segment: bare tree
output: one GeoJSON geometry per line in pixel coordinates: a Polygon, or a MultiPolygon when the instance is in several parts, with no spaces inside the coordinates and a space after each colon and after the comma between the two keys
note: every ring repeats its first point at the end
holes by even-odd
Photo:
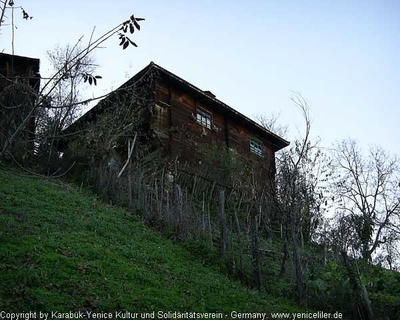
{"type": "MultiPolygon", "coordinates": [[[[70,102],[62,106],[51,106],[51,97],[57,90],[62,82],[67,80],[76,81],[77,77],[75,71],[82,72],[82,65],[85,65],[90,54],[111,37],[118,34],[120,41],[120,46],[125,50],[129,45],[138,46],[128,37],[127,33],[132,33],[136,30],[140,30],[139,22],[144,18],[136,18],[133,14],[131,17],[127,20],[105,33],[101,36],[94,40],[90,39],[89,44],[81,50],[70,50],[67,54],[67,59],[64,59],[59,68],[43,83],[39,95],[32,90],[31,94],[35,95],[36,98],[33,104],[24,113],[20,120],[15,126],[12,132],[10,132],[0,147],[0,164],[7,155],[11,155],[11,147],[26,127],[28,122],[43,108],[64,108],[64,110],[68,110],[80,104],[87,103],[89,100],[75,102],[70,99],[70,102]]],[[[96,84],[98,77],[84,71],[80,75],[90,84],[96,84]]],[[[76,92],[71,91],[70,98],[76,97],[76,92]]],[[[1,77],[7,80],[6,77],[2,76],[1,77]]]]}
{"type": "Polygon", "coordinates": [[[2,0],[0,3],[0,11],[1,9],[0,16],[0,29],[3,26],[4,20],[5,11],[7,6],[7,0],[2,0]]]}
{"type": "Polygon", "coordinates": [[[333,152],[334,160],[333,166],[338,174],[337,178],[332,182],[332,190],[337,201],[336,211],[342,216],[350,217],[346,221],[351,224],[347,228],[355,236],[351,241],[351,247],[367,262],[371,262],[372,255],[384,244],[388,244],[389,239],[396,244],[400,233],[400,174],[399,159],[385,151],[380,147],[371,147],[368,154],[363,154],[356,141],[349,139],[336,144],[333,152]]]}
{"type": "MultiPolygon", "coordinates": [[[[79,41],[75,46],[67,45],[62,48],[59,44],[52,50],[46,51],[54,73],[63,68],[71,70],[64,75],[64,79],[56,84],[54,90],[48,94],[45,103],[38,111],[36,118],[36,155],[47,157],[47,168],[49,173],[51,169],[50,163],[57,159],[57,153],[59,138],[62,134],[62,130],[71,124],[79,115],[81,107],[82,96],[80,90],[86,78],[94,72],[96,66],[92,55],[87,55],[82,59],[72,68],[70,68],[71,60],[77,53],[83,51],[79,41]]],[[[101,76],[92,76],[95,82],[101,76]]],[[[56,79],[51,80],[56,82],[56,79]]]]}
{"type": "Polygon", "coordinates": [[[254,117],[259,124],[263,127],[272,132],[284,138],[286,138],[288,133],[288,126],[286,125],[279,124],[279,119],[280,113],[271,112],[271,113],[267,115],[263,114],[256,114],[254,117]]]}
{"type": "MultiPolygon", "coordinates": [[[[6,15],[5,14],[7,9],[10,9],[12,12],[12,20],[13,18],[13,10],[16,9],[20,9],[22,14],[22,18],[28,20],[28,19],[32,19],[33,17],[29,15],[27,11],[21,6],[16,6],[14,2],[14,0],[0,0],[0,30],[6,23],[5,24],[5,19],[6,15]]],[[[13,22],[12,23],[12,27],[14,27],[13,22]]]]}
{"type": "Polygon", "coordinates": [[[384,235],[385,242],[382,249],[377,252],[376,257],[373,261],[373,263],[383,266],[391,270],[400,271],[400,250],[399,245],[400,238],[399,233],[392,230],[387,230],[384,235]]]}
{"type": "MultiPolygon", "coordinates": [[[[318,143],[312,143],[310,139],[311,125],[310,108],[306,100],[299,94],[295,93],[291,98],[292,102],[299,108],[303,115],[305,126],[304,135],[295,141],[292,147],[280,151],[277,155],[276,162],[277,166],[275,191],[270,193],[273,197],[272,202],[276,216],[271,220],[278,221],[283,243],[283,257],[281,263],[281,274],[286,273],[286,263],[290,255],[293,259],[294,273],[299,302],[306,305],[306,298],[305,277],[301,251],[303,244],[310,241],[322,215],[322,205],[324,197],[320,192],[319,185],[326,166],[325,157],[318,147],[318,143]],[[289,247],[294,251],[289,255],[289,247]]],[[[270,120],[263,117],[258,117],[259,121],[268,129],[285,134],[286,129],[273,130],[277,127],[276,116],[270,120]]]]}
{"type": "Polygon", "coordinates": [[[14,56],[14,54],[15,31],[17,30],[16,24],[15,26],[14,12],[16,9],[21,10],[22,16],[23,19],[28,20],[32,19],[33,17],[29,15],[27,11],[21,6],[16,6],[14,0],[1,0],[0,3],[0,32],[5,25],[7,25],[5,19],[5,18],[9,18],[6,15],[6,10],[9,10],[11,13],[10,23],[11,27],[11,47],[12,53],[14,56]]]}

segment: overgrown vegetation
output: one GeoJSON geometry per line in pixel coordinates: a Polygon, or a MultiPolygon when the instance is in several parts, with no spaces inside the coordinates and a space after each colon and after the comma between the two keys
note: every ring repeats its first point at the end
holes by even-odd
{"type": "MultiPolygon", "coordinates": [[[[166,149],[157,132],[150,127],[153,99],[152,84],[157,73],[128,82],[101,102],[96,112],[64,131],[76,119],[79,106],[88,102],[79,99],[78,84],[82,82],[95,85],[102,76],[94,75],[90,53],[113,35],[119,35],[121,49],[137,45],[126,35],[140,29],[139,22],[144,19],[133,16],[81,49],[78,45],[54,51],[50,56],[55,68],[54,73],[39,89],[28,85],[31,75],[20,81],[19,75],[0,76],[5,85],[0,95],[0,164],[8,163],[50,176],[70,171],[72,178],[83,186],[92,186],[107,203],[128,207],[129,211],[102,205],[96,197],[88,194],[84,197],[68,184],[20,178],[4,172],[0,175],[1,271],[1,302],[7,309],[80,309],[101,310],[133,307],[147,310],[171,308],[203,311],[256,310],[288,311],[297,309],[286,298],[293,299],[303,308],[313,308],[333,312],[339,310],[352,319],[400,319],[400,286],[398,245],[400,238],[400,170],[397,159],[376,146],[366,156],[352,139],[338,143],[332,152],[325,153],[310,138],[311,123],[307,101],[300,94],[293,94],[292,101],[304,113],[305,133],[278,154],[263,154],[266,166],[257,165],[233,151],[216,144],[204,148],[204,156],[198,164],[180,163],[178,155],[166,156],[162,150],[166,149]],[[223,276],[221,272],[258,291],[251,291],[223,276]],[[69,143],[67,155],[61,158],[63,143],[69,143]],[[150,230],[144,223],[162,232],[168,240],[150,230]],[[329,209],[337,218],[329,220],[323,214],[329,209]],[[283,299],[267,301],[271,297],[261,291],[283,299]],[[181,244],[176,247],[170,239],[181,244]],[[81,130],[85,134],[73,136],[81,130]]],[[[270,119],[260,116],[260,123],[272,131],[285,134],[288,129],[276,127],[276,115],[270,119]]],[[[14,7],[14,1],[0,1],[1,28],[5,11],[14,7]]],[[[21,7],[24,19],[30,17],[21,7]]],[[[190,138],[185,128],[180,133],[190,138]]]]}
{"type": "Polygon", "coordinates": [[[230,312],[236,310],[253,312],[278,311],[295,312],[300,310],[294,303],[282,298],[274,298],[267,294],[247,289],[238,282],[231,280],[217,271],[206,266],[203,259],[210,254],[187,244],[191,252],[160,235],[144,225],[142,220],[125,209],[120,209],[102,204],[96,196],[65,183],[21,176],[0,171],[0,235],[2,244],[0,248],[0,309],[12,311],[31,310],[55,311],[88,310],[92,311],[137,310],[145,311],[162,310],[178,310],[230,312]]]}
{"type": "MultiPolygon", "coordinates": [[[[141,214],[144,220],[176,240],[183,241],[202,258],[202,252],[214,252],[223,265],[222,271],[250,287],[279,296],[297,300],[300,305],[330,312],[339,310],[351,319],[370,319],[396,315],[398,311],[395,304],[383,306],[363,280],[371,265],[359,262],[357,255],[352,254],[351,246],[344,250],[342,245],[349,234],[339,225],[331,224],[324,216],[325,210],[334,210],[334,197],[330,184],[336,180],[331,159],[309,140],[311,124],[307,102],[300,96],[296,96],[295,103],[302,110],[306,124],[305,134],[289,148],[277,155],[277,165],[276,180],[271,180],[271,167],[258,166],[234,151],[215,144],[204,147],[200,163],[179,163],[179,159],[151,153],[149,140],[157,143],[156,136],[147,136],[152,130],[141,130],[143,122],[135,121],[146,117],[134,115],[148,111],[149,99],[140,99],[136,91],[131,91],[131,103],[138,109],[128,108],[126,112],[134,112],[130,126],[124,114],[124,109],[115,107],[119,101],[109,105],[110,113],[99,114],[97,121],[89,124],[87,133],[71,144],[70,152],[91,160],[86,175],[82,176],[82,169],[78,167],[79,181],[95,187],[105,200],[124,205],[141,214]],[[122,162],[120,156],[125,154],[128,145],[126,160],[122,162]],[[90,148],[92,139],[98,147],[90,148]],[[142,140],[136,139],[141,134],[142,140]]],[[[394,304],[395,292],[379,292],[394,304]]]]}

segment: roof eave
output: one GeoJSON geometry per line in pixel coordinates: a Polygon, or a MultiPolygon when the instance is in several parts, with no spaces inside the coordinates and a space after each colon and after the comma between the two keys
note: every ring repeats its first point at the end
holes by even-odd
{"type": "Polygon", "coordinates": [[[275,151],[277,151],[288,146],[291,143],[267,129],[263,127],[259,124],[241,113],[237,111],[218,99],[208,94],[202,90],[183,79],[158,65],[153,62],[151,62],[145,69],[148,67],[153,67],[157,69],[178,81],[183,85],[188,87],[195,91],[201,95],[205,98],[214,102],[218,104],[233,114],[241,118],[246,122],[256,127],[256,128],[275,140],[274,143],[270,143],[275,147],[275,151]]]}

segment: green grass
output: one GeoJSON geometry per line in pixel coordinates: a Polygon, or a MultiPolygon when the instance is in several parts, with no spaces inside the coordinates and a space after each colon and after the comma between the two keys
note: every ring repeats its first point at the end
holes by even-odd
{"type": "Polygon", "coordinates": [[[296,312],[301,310],[291,301],[247,289],[238,282],[230,280],[216,270],[206,267],[185,248],[175,244],[149,228],[137,217],[125,210],[103,204],[90,194],[83,194],[73,187],[64,183],[20,176],[0,170],[0,310],[15,311],[76,311],[80,310],[101,311],[125,310],[143,312],[162,310],[210,312],[217,311],[229,313],[234,310],[246,312],[296,312]]]}

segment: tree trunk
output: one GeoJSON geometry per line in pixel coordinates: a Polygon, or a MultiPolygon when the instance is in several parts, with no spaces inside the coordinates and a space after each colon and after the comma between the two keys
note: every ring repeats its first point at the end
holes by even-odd
{"type": "Polygon", "coordinates": [[[361,280],[358,274],[357,275],[345,251],[342,251],[341,253],[343,260],[349,279],[352,290],[353,300],[353,314],[356,318],[354,319],[361,320],[373,320],[374,318],[370,299],[369,298],[368,293],[364,285],[362,285],[361,280]]]}
{"type": "Polygon", "coordinates": [[[300,305],[305,306],[307,305],[307,298],[305,292],[305,286],[303,278],[303,273],[300,254],[298,246],[297,236],[296,234],[292,234],[293,246],[293,255],[295,270],[295,276],[296,284],[298,295],[298,300],[300,304],[300,305]]]}
{"type": "Polygon", "coordinates": [[[283,248],[283,254],[281,262],[280,273],[280,277],[283,277],[286,272],[286,262],[288,258],[289,253],[288,250],[288,240],[286,227],[284,227],[281,225],[282,234],[283,248]]]}

